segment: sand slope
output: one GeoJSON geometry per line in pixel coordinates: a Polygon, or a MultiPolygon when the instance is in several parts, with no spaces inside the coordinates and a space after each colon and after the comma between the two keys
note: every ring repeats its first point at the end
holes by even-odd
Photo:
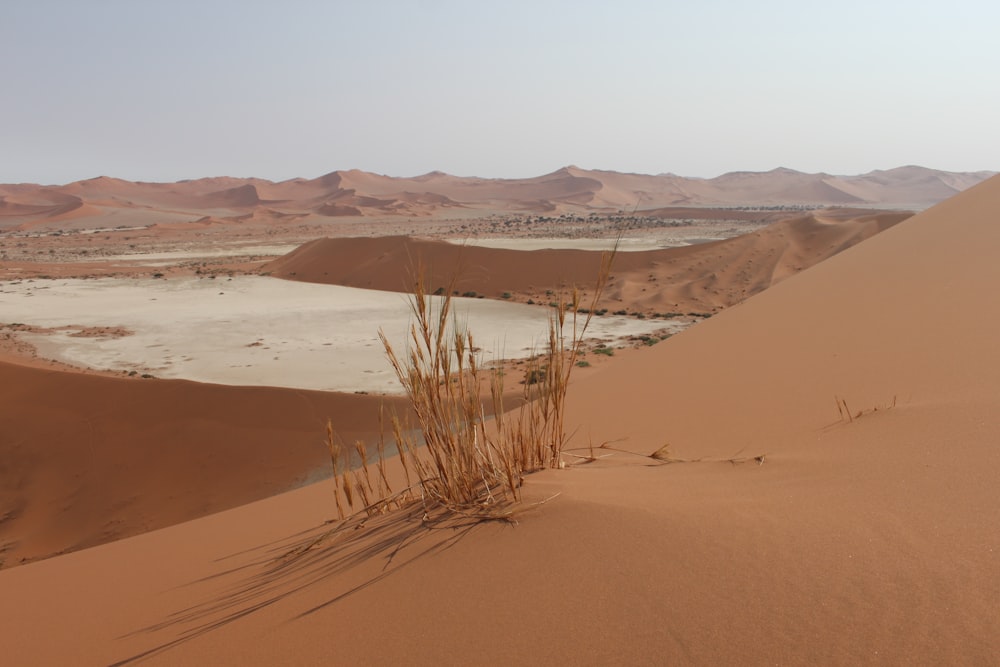
{"type": "Polygon", "coordinates": [[[311,487],[219,515],[56,559],[0,572],[0,627],[5,628],[5,655],[18,664],[77,663],[217,664],[348,663],[468,664],[482,661],[545,664],[993,664],[1000,660],[1000,498],[997,494],[1000,381],[994,333],[1000,321],[1000,306],[993,293],[998,282],[1000,179],[995,178],[803,272],[679,336],[576,383],[570,394],[577,443],[614,441],[614,446],[648,454],[669,441],[679,462],[667,466],[619,452],[598,462],[531,477],[529,498],[559,497],[523,515],[517,528],[496,525],[428,530],[403,515],[387,517],[292,558],[285,555],[328,515],[323,486],[311,487]],[[833,396],[846,399],[856,417],[840,418],[833,396]],[[738,465],[719,459],[751,457],[738,465]]]}
{"type": "MultiPolygon", "coordinates": [[[[728,307],[905,219],[909,214],[829,211],[821,214],[807,214],[777,222],[757,232],[730,239],[684,247],[620,253],[616,259],[604,306],[613,311],[623,308],[633,312],[706,312],[728,307]]],[[[422,267],[428,291],[450,287],[460,293],[473,292],[497,299],[505,293],[547,304],[552,299],[546,292],[593,286],[601,264],[601,252],[568,249],[524,251],[458,245],[445,242],[399,237],[318,239],[264,266],[262,271],[275,277],[382,290],[411,291],[415,276],[422,267]]]]}
{"type": "MultiPolygon", "coordinates": [[[[0,559],[5,567],[99,544],[184,521],[278,493],[316,478],[330,462],[322,439],[327,418],[333,419],[347,442],[378,430],[379,397],[257,387],[232,387],[175,380],[121,379],[34,368],[0,362],[0,461],[0,559]]],[[[399,399],[386,398],[386,406],[401,405],[399,399]]]]}

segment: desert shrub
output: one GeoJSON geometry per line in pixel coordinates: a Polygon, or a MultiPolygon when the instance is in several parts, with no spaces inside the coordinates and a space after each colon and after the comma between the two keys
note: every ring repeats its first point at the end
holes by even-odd
{"type": "Polygon", "coordinates": [[[530,385],[542,382],[545,378],[545,368],[531,368],[526,374],[523,382],[530,385]]]}
{"type": "MultiPolygon", "coordinates": [[[[373,473],[366,444],[359,442],[351,449],[337,439],[332,423],[327,425],[327,443],[333,469],[335,503],[341,520],[358,512],[379,513],[420,499],[428,510],[440,508],[480,518],[510,518],[510,504],[519,500],[524,475],[539,469],[562,466],[562,450],[568,438],[564,427],[565,401],[572,369],[576,366],[591,315],[581,319],[576,312],[580,297],[577,289],[550,314],[547,341],[527,362],[521,407],[508,413],[504,409],[504,381],[501,367],[481,367],[471,331],[462,331],[452,320],[452,297],[432,301],[422,288],[422,280],[416,280],[411,306],[414,318],[405,352],[396,350],[381,330],[379,335],[394,370],[409,399],[419,430],[408,430],[396,414],[389,419],[407,484],[400,492],[391,489],[387,475],[384,436],[378,440],[373,473]],[[351,458],[356,458],[359,465],[351,470],[351,458]]],[[[605,255],[590,311],[603,293],[615,252],[605,255]]]]}

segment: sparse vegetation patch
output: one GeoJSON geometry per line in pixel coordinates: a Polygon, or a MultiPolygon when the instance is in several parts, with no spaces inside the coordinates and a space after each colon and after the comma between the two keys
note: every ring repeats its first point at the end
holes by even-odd
{"type": "Polygon", "coordinates": [[[568,437],[564,429],[565,400],[572,368],[589,364],[579,361],[583,338],[608,279],[615,251],[605,255],[589,309],[581,320],[579,290],[573,289],[568,299],[554,302],[545,347],[526,362],[520,408],[505,412],[504,374],[499,366],[482,367],[472,333],[462,330],[453,322],[451,296],[435,301],[424,292],[421,279],[417,280],[411,305],[414,318],[405,352],[395,348],[381,331],[380,338],[395,372],[410,401],[418,428],[409,430],[397,414],[388,418],[405,480],[402,490],[393,489],[386,471],[387,446],[380,436],[373,458],[363,441],[350,447],[339,441],[332,423],[328,423],[326,440],[333,470],[335,504],[341,520],[359,513],[377,514],[415,502],[423,503],[426,517],[436,508],[484,519],[510,519],[525,476],[539,469],[563,466],[562,452],[568,437]],[[352,469],[351,458],[357,459],[357,467],[352,469]]]}

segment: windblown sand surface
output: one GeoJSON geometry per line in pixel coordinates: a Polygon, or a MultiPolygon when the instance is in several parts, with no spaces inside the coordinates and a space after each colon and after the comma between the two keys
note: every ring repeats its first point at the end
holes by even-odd
{"type": "Polygon", "coordinates": [[[129,380],[38,369],[0,362],[0,392],[3,465],[0,469],[0,557],[6,566],[99,544],[235,506],[292,488],[322,476],[329,462],[322,439],[327,418],[331,418],[348,441],[377,429],[379,405],[403,411],[400,399],[261,387],[232,387],[173,380],[129,380]]]}
{"type": "MultiPolygon", "coordinates": [[[[722,664],[994,664],[1000,660],[1000,549],[999,442],[1000,356],[993,333],[998,325],[1000,179],[994,178],[765,290],[678,336],[578,377],[570,391],[570,427],[579,456],[593,443],[600,459],[529,477],[526,500],[549,500],[519,515],[519,525],[423,526],[416,511],[387,516],[293,554],[329,528],[330,492],[322,483],[163,530],[0,572],[0,620],[6,660],[14,664],[156,664],[401,663],[722,664]],[[670,443],[670,462],[646,457],[670,443]]],[[[31,442],[66,443],[92,427],[77,416],[63,427],[50,410],[99,392],[122,391],[121,399],[93,404],[95,414],[111,405],[132,428],[118,442],[141,440],[148,424],[177,433],[150,435],[150,442],[207,450],[219,405],[205,385],[103,379],[4,366],[5,393],[17,384],[38,383],[40,433],[8,444],[29,464],[40,455],[31,442]],[[155,410],[128,412],[137,391],[177,392],[141,405],[168,407],[183,397],[207,410],[198,427],[179,426],[155,410]]],[[[230,402],[261,448],[273,447],[306,418],[289,408],[322,398],[302,391],[227,388],[225,392],[259,392],[254,402],[230,402]]],[[[197,472],[181,458],[169,463],[198,485],[197,472]]],[[[67,467],[85,480],[87,454],[67,467]]],[[[242,459],[220,454],[228,466],[242,459]]]]}

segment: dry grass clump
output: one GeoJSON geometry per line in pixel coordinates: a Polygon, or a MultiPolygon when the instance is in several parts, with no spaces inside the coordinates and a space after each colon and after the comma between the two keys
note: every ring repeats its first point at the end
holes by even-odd
{"type": "Polygon", "coordinates": [[[394,492],[387,474],[384,436],[379,439],[373,467],[365,443],[357,442],[352,451],[337,440],[332,424],[328,424],[327,442],[333,467],[336,505],[341,520],[357,512],[380,513],[420,499],[428,510],[436,507],[484,518],[510,518],[510,504],[519,501],[524,475],[545,468],[562,466],[561,455],[568,437],[565,431],[565,403],[570,377],[581,351],[582,340],[608,280],[615,251],[605,254],[589,309],[580,308],[581,293],[573,288],[567,299],[559,301],[551,314],[545,346],[529,360],[519,408],[506,413],[504,375],[501,366],[482,367],[472,333],[461,329],[454,320],[452,297],[431,298],[420,279],[416,281],[411,305],[414,317],[405,351],[398,351],[381,331],[379,335],[396,374],[410,400],[418,429],[407,429],[397,414],[390,417],[392,435],[405,477],[405,487],[394,492]]]}

